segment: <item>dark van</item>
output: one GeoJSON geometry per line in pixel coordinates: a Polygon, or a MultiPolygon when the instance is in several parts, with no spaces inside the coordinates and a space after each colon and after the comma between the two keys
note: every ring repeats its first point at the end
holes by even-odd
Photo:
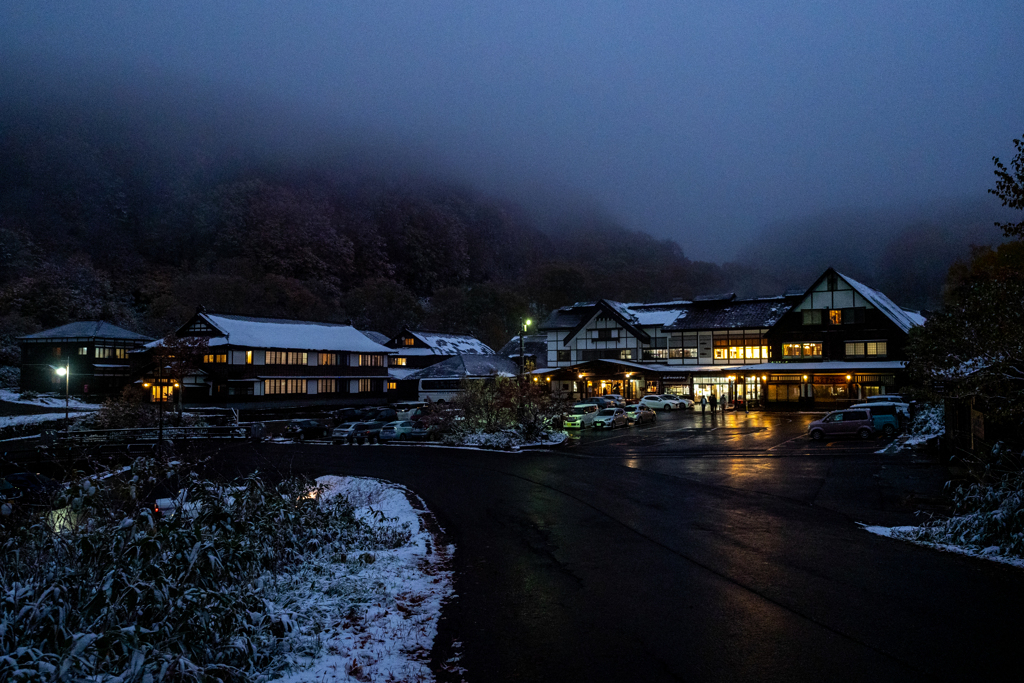
{"type": "Polygon", "coordinates": [[[808,428],[808,432],[813,440],[822,440],[830,437],[855,436],[862,439],[870,438],[875,432],[874,421],[867,409],[849,409],[831,412],[823,418],[813,421],[808,428]]]}

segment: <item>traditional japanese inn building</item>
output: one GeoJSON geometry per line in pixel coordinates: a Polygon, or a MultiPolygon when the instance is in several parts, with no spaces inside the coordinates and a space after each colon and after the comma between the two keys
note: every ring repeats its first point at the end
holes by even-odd
{"type": "Polygon", "coordinates": [[[636,399],[647,393],[672,393],[693,398],[704,395],[780,409],[836,407],[871,395],[899,389],[905,364],[904,347],[909,329],[924,322],[922,315],[901,308],[879,292],[829,268],[805,293],[789,292],[780,296],[738,300],[733,294],[661,303],[627,304],[605,300],[575,304],[554,311],[539,329],[547,334],[548,368],[533,372],[551,383],[552,390],[578,398],[613,393],[636,399]]]}

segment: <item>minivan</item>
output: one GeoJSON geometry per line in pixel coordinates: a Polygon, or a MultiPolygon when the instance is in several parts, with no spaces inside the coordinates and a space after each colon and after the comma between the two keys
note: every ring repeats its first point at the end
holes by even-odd
{"type": "Polygon", "coordinates": [[[577,428],[592,427],[594,419],[599,409],[599,405],[589,403],[577,404],[573,406],[563,423],[564,428],[577,428]]]}
{"type": "Polygon", "coordinates": [[[862,439],[870,438],[875,432],[874,421],[867,409],[847,409],[829,412],[824,418],[811,422],[807,429],[811,438],[817,441],[834,436],[856,436],[862,439]]]}
{"type": "Polygon", "coordinates": [[[900,428],[900,415],[897,406],[891,403],[865,403],[851,406],[850,409],[866,409],[871,414],[875,430],[882,433],[885,437],[892,437],[900,428]]]}

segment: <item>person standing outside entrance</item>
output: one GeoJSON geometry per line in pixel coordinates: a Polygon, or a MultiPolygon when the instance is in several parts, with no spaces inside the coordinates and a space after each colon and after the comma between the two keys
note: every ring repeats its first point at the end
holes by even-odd
{"type": "Polygon", "coordinates": [[[716,395],[712,392],[710,399],[710,403],[712,414],[713,416],[717,412],[718,402],[716,395]]]}
{"type": "Polygon", "coordinates": [[[707,406],[708,402],[706,394],[702,394],[700,402],[701,406],[702,415],[704,414],[707,406]]]}

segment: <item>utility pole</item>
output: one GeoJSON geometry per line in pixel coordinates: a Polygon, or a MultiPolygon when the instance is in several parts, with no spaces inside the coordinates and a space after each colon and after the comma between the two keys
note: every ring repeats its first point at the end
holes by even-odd
{"type": "Polygon", "coordinates": [[[520,352],[519,356],[520,374],[521,377],[525,372],[524,338],[528,326],[532,323],[531,319],[520,318],[521,324],[519,338],[520,352]]]}

